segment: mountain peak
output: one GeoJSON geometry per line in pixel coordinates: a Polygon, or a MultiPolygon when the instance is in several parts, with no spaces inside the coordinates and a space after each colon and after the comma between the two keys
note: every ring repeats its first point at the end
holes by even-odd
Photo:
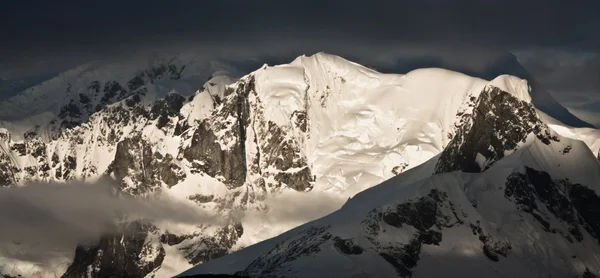
{"type": "Polygon", "coordinates": [[[493,79],[488,85],[493,86],[503,91],[511,94],[520,100],[530,103],[531,99],[530,93],[531,89],[528,84],[527,80],[515,76],[504,74],[506,75],[501,75],[493,79]]]}

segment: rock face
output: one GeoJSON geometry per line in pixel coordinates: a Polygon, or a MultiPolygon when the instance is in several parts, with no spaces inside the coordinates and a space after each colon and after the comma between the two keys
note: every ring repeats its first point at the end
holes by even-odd
{"type": "Polygon", "coordinates": [[[461,114],[456,116],[461,117],[455,137],[444,150],[436,167],[436,173],[449,172],[459,170],[465,172],[479,172],[483,171],[505,156],[517,150],[520,144],[526,143],[527,136],[533,133],[538,139],[547,144],[559,140],[556,136],[551,134],[547,126],[539,119],[535,110],[531,104],[516,98],[510,94],[496,87],[487,86],[476,101],[472,102],[473,114],[461,114]]]}
{"type": "Polygon", "coordinates": [[[505,196],[517,204],[520,210],[531,215],[543,227],[546,232],[558,233],[571,243],[584,241],[583,229],[600,244],[600,222],[593,214],[600,211],[600,197],[592,190],[580,184],[574,184],[568,180],[553,180],[549,173],[527,167],[524,173],[515,172],[508,177],[506,185],[505,196]],[[553,226],[553,219],[559,219],[561,226],[553,226]]]}
{"type": "Polygon", "coordinates": [[[157,230],[152,224],[137,222],[132,222],[123,226],[121,234],[103,236],[99,241],[97,245],[87,247],[79,245],[75,251],[75,258],[73,263],[62,277],[66,278],[73,277],[144,277],[159,267],[162,263],[165,257],[165,251],[156,236],[157,230]]]}
{"type": "Polygon", "coordinates": [[[250,122],[248,95],[253,88],[253,79],[251,76],[248,82],[243,81],[239,83],[236,90],[230,89],[225,91],[224,100],[220,107],[216,111],[211,118],[203,120],[193,133],[191,144],[187,148],[183,150],[183,156],[189,161],[197,161],[201,163],[202,170],[212,177],[221,176],[231,188],[241,187],[246,179],[246,135],[248,126],[250,122]],[[223,136],[218,136],[215,132],[221,132],[223,136]]]}

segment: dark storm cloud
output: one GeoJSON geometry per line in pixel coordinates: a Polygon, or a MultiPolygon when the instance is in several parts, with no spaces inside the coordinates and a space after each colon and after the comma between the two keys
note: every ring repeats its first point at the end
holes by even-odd
{"type": "Polygon", "coordinates": [[[303,46],[319,49],[328,43],[330,52],[356,44],[376,48],[385,45],[392,47],[408,43],[446,45],[463,44],[502,48],[551,47],[566,47],[582,49],[600,48],[597,32],[600,25],[600,2],[589,0],[573,1],[457,0],[394,1],[322,0],[288,1],[258,0],[253,1],[231,0],[205,1],[123,1],[15,1],[0,8],[1,29],[0,66],[6,68],[24,67],[33,63],[50,66],[58,56],[65,60],[61,63],[77,63],[87,59],[136,51],[141,47],[159,47],[197,44],[204,45],[207,51],[212,51],[245,49],[246,45],[252,45],[256,50],[268,53],[271,48],[283,41],[294,42],[301,52],[303,46]]]}

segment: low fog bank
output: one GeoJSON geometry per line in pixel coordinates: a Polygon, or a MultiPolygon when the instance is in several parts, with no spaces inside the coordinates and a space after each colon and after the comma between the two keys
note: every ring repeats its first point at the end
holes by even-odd
{"type": "Polygon", "coordinates": [[[21,187],[5,188],[0,190],[0,222],[2,226],[0,230],[0,264],[14,260],[30,262],[43,265],[62,257],[72,259],[74,250],[77,244],[95,243],[101,235],[118,232],[115,222],[119,215],[127,215],[128,219],[144,219],[155,222],[162,222],[178,224],[220,223],[221,219],[203,212],[197,207],[167,197],[138,199],[127,197],[118,197],[111,193],[111,186],[107,183],[93,183],[73,182],[66,184],[36,182],[21,187]]]}

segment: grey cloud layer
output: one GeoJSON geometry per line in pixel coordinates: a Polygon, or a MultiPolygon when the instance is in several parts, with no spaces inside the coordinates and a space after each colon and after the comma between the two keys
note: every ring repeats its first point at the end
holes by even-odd
{"type": "Polygon", "coordinates": [[[23,187],[7,188],[0,190],[0,222],[3,226],[0,230],[0,258],[4,257],[41,263],[48,259],[52,259],[57,256],[63,256],[70,257],[77,243],[93,243],[103,234],[115,232],[114,222],[116,215],[126,214],[136,218],[184,224],[217,223],[222,220],[216,216],[201,212],[197,207],[165,198],[157,199],[152,198],[146,199],[118,198],[111,194],[109,186],[105,183],[87,184],[80,182],[75,182],[67,184],[45,183],[33,183],[23,187]],[[19,252],[20,247],[27,251],[19,252]]]}
{"type": "Polygon", "coordinates": [[[235,50],[243,49],[246,44],[258,45],[263,53],[270,53],[274,44],[292,39],[304,47],[296,47],[301,51],[310,52],[306,47],[319,48],[330,41],[344,42],[327,51],[337,53],[353,43],[377,48],[383,44],[399,47],[408,43],[453,45],[457,43],[500,48],[547,47],[571,47],[581,49],[600,49],[600,38],[596,35],[600,24],[600,2],[591,0],[572,1],[462,0],[391,1],[327,0],[281,1],[269,0],[252,1],[232,0],[208,1],[162,1],[154,0],[138,1],[37,1],[14,1],[0,9],[1,35],[6,39],[0,46],[0,68],[22,67],[34,63],[41,63],[54,56],[80,61],[136,50],[141,47],[193,43],[207,46],[206,51],[218,52],[223,48],[235,50]]]}

